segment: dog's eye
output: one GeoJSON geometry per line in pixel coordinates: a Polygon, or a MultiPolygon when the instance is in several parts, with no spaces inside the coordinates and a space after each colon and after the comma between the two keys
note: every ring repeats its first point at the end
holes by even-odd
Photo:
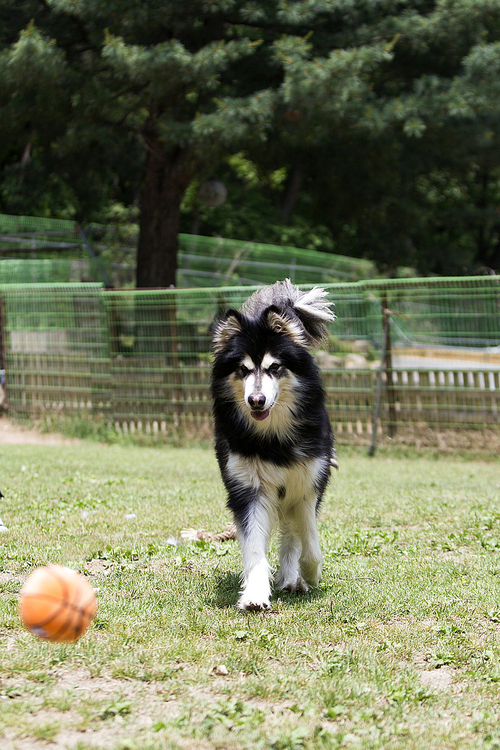
{"type": "Polygon", "coordinates": [[[240,375],[244,377],[249,374],[250,370],[244,365],[242,363],[239,367],[239,371],[240,375]]]}
{"type": "Polygon", "coordinates": [[[281,367],[279,363],[275,362],[268,368],[268,372],[273,375],[277,374],[281,367]]]}

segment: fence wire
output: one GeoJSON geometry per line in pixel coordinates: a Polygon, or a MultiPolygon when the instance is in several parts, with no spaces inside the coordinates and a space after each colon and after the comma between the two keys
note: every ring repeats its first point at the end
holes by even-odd
{"type": "MultiPolygon", "coordinates": [[[[92,224],[83,229],[71,221],[0,214],[0,284],[21,283],[72,282],[95,280],[117,288],[125,288],[134,286],[136,272],[135,259],[139,228],[133,225],[123,227],[92,224]]],[[[180,234],[176,287],[207,288],[232,285],[249,285],[272,283],[279,277],[288,276],[296,284],[326,283],[374,278],[377,274],[374,262],[319,251],[198,235],[180,234]]]]}
{"type": "MultiPolygon", "coordinates": [[[[49,414],[85,415],[106,420],[120,430],[137,429],[159,434],[182,424],[201,430],[209,429],[211,408],[209,395],[211,330],[214,318],[230,307],[239,307],[254,288],[230,287],[205,289],[109,291],[99,284],[0,285],[0,309],[3,361],[8,408],[13,415],[36,417],[49,414]]],[[[467,278],[372,281],[326,285],[338,317],[330,327],[330,345],[316,354],[326,387],[330,415],[340,440],[369,439],[373,431],[377,386],[381,377],[382,395],[375,430],[393,435],[406,431],[416,435],[423,430],[499,429],[500,399],[500,279],[496,277],[471,277],[467,278]],[[389,323],[384,335],[383,316],[387,314],[389,323]]]]}

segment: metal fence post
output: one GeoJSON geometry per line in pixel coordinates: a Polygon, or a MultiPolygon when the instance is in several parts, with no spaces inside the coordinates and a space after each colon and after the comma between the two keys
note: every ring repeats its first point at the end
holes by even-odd
{"type": "Polygon", "coordinates": [[[383,324],[383,332],[381,358],[380,366],[378,374],[376,398],[373,416],[372,436],[371,443],[368,454],[371,458],[374,455],[376,447],[376,441],[378,424],[382,389],[383,375],[386,365],[386,354],[388,338],[387,335],[387,330],[389,325],[388,316],[388,310],[383,307],[383,316],[382,320],[383,324]]]}
{"type": "Polygon", "coordinates": [[[392,357],[390,327],[391,317],[391,311],[388,307],[388,302],[386,292],[382,297],[382,327],[383,335],[381,357],[381,362],[378,375],[376,398],[373,417],[372,437],[368,455],[373,456],[375,452],[377,431],[380,409],[383,377],[385,371],[386,376],[386,385],[388,412],[388,431],[389,437],[393,437],[397,429],[396,420],[395,397],[392,376],[392,357]]]}
{"type": "Polygon", "coordinates": [[[0,406],[7,402],[7,380],[6,357],[6,344],[4,324],[5,317],[4,302],[0,293],[0,372],[3,372],[4,377],[0,379],[0,387],[3,392],[3,397],[0,401],[0,406]]]}
{"type": "Polygon", "coordinates": [[[397,430],[394,386],[393,379],[391,336],[391,312],[388,308],[387,294],[385,292],[382,297],[384,328],[384,342],[385,348],[384,363],[384,367],[386,375],[386,384],[388,415],[388,425],[387,423],[388,434],[391,438],[395,435],[397,430]]]}
{"type": "Polygon", "coordinates": [[[4,370],[4,352],[3,331],[3,317],[4,319],[3,302],[0,294],[0,370],[4,370]]]}

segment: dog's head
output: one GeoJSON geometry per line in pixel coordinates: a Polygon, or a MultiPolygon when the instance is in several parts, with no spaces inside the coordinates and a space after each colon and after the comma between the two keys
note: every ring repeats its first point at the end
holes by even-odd
{"type": "Polygon", "coordinates": [[[213,343],[215,358],[214,370],[226,381],[231,393],[231,399],[237,403],[253,424],[279,429],[281,423],[284,427],[299,405],[302,376],[315,367],[309,349],[313,339],[298,315],[291,309],[284,309],[274,304],[268,306],[256,317],[250,317],[237,310],[230,310],[215,325],[213,343]]]}

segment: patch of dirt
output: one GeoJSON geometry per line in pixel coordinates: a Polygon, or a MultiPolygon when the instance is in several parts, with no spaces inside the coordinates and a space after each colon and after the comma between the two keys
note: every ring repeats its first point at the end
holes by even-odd
{"type": "MultiPolygon", "coordinates": [[[[460,672],[456,668],[444,665],[436,669],[429,668],[429,654],[417,653],[412,660],[412,665],[418,670],[420,683],[426,687],[436,691],[446,691],[455,696],[459,696],[463,691],[466,683],[460,679],[460,672]]],[[[429,625],[434,621],[429,620],[429,625]]]]}
{"type": "MultiPolygon", "coordinates": [[[[54,725],[58,728],[54,737],[43,739],[35,738],[28,729],[20,732],[12,727],[6,729],[2,739],[2,750],[33,750],[37,748],[49,750],[71,750],[81,745],[102,750],[110,750],[117,747],[117,743],[124,742],[133,735],[134,746],[141,746],[142,741],[147,742],[143,732],[149,733],[155,721],[168,721],[181,712],[181,702],[168,694],[168,686],[164,683],[146,683],[104,676],[94,677],[85,669],[73,670],[55,668],[49,672],[55,682],[46,700],[56,699],[61,696],[73,695],[75,705],[84,700],[97,701],[93,707],[91,702],[87,709],[87,716],[74,708],[67,710],[37,706],[33,714],[33,722],[37,727],[54,725]],[[124,705],[125,711],[112,710],[124,705]]],[[[2,688],[23,691],[27,681],[19,678],[7,678],[2,680],[2,688]]]]}
{"type": "Polygon", "coordinates": [[[0,419],[0,445],[35,445],[58,446],[70,445],[81,442],[79,438],[68,438],[56,433],[43,433],[35,428],[29,428],[16,425],[3,416],[0,419]]]}
{"type": "Polygon", "coordinates": [[[100,559],[93,559],[86,562],[85,567],[92,575],[102,575],[106,576],[110,573],[112,568],[115,567],[115,564],[109,561],[100,559]]]}
{"type": "Polygon", "coordinates": [[[449,689],[453,683],[454,675],[455,670],[445,667],[441,667],[440,669],[436,669],[423,672],[420,677],[421,683],[427,687],[440,691],[449,689]]]}

